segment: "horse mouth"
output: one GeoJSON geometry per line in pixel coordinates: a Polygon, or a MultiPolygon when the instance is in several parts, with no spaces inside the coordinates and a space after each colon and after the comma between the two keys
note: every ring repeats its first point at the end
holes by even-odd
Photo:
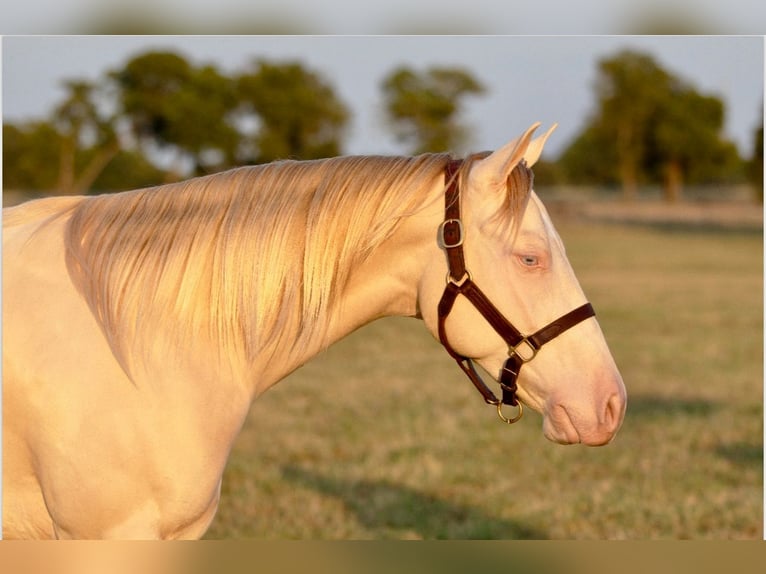
{"type": "Polygon", "coordinates": [[[604,446],[612,441],[621,425],[624,411],[616,401],[610,400],[605,414],[600,417],[589,417],[580,415],[576,412],[572,412],[562,405],[557,405],[544,411],[543,430],[544,436],[553,442],[566,445],[571,444],[582,444],[590,446],[604,446]]]}

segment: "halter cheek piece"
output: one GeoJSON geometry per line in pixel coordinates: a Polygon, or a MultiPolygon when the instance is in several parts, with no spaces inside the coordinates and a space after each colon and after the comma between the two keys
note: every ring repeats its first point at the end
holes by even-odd
{"type": "MultiPolygon", "coordinates": [[[[460,194],[458,172],[463,160],[452,160],[445,167],[445,180],[447,187],[445,195],[445,219],[439,228],[439,242],[446,251],[449,269],[446,286],[438,306],[438,332],[441,343],[456,361],[488,403],[496,406],[499,417],[506,423],[511,424],[519,420],[523,413],[522,404],[516,399],[517,379],[522,366],[533,359],[542,346],[573,326],[595,315],[593,308],[589,302],[562,316],[531,335],[524,335],[509,322],[472,280],[471,274],[466,269],[463,250],[464,232],[460,211],[460,194]],[[508,345],[508,358],[503,365],[499,382],[502,390],[502,399],[498,399],[482,380],[471,359],[456,352],[450,344],[446,334],[445,323],[459,294],[465,296],[508,345]],[[503,404],[518,406],[518,414],[510,419],[502,414],[503,404]]],[[[524,185],[531,189],[533,174],[523,160],[511,173],[512,185],[524,185]]]]}

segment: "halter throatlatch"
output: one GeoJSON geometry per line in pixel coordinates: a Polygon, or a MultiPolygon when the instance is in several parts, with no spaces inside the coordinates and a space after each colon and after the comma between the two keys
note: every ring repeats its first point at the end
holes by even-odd
{"type": "MultiPolygon", "coordinates": [[[[439,240],[447,255],[449,269],[446,286],[438,306],[438,332],[441,343],[469,378],[488,404],[496,405],[499,417],[505,422],[511,424],[519,420],[523,413],[523,408],[516,396],[518,377],[522,366],[533,359],[543,345],[575,325],[595,315],[592,305],[587,303],[562,316],[531,335],[525,335],[515,328],[491,302],[473,281],[466,267],[463,250],[464,228],[461,220],[459,179],[458,172],[463,160],[453,160],[445,167],[445,179],[447,186],[445,197],[445,219],[439,229],[439,240]],[[501,369],[500,382],[503,399],[498,399],[492,391],[482,380],[471,359],[457,353],[449,343],[446,333],[445,322],[459,294],[465,296],[508,345],[508,358],[501,369]],[[505,404],[519,407],[516,417],[508,418],[503,415],[501,407],[505,404]]],[[[532,172],[522,160],[511,173],[511,185],[531,188],[533,177],[532,172]]]]}

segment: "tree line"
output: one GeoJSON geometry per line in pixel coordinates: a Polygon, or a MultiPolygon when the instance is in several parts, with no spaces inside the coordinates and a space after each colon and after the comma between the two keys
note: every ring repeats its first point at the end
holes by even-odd
{"type": "MultiPolygon", "coordinates": [[[[218,171],[239,165],[261,163],[283,158],[312,159],[342,155],[345,131],[353,113],[328,80],[299,62],[256,60],[245,70],[228,75],[212,64],[195,65],[178,53],[153,51],[137,55],[93,83],[73,78],[64,84],[66,95],[47,118],[3,126],[4,188],[71,194],[135,188],[218,171]]],[[[585,127],[555,162],[543,163],[539,168],[549,182],[620,187],[627,198],[634,197],[640,185],[660,183],[670,201],[679,199],[684,183],[742,182],[749,178],[762,195],[762,125],[753,138],[759,146],[752,158],[741,158],[735,145],[722,136],[725,108],[719,97],[703,94],[659,66],[650,56],[627,50],[598,62],[598,79],[594,89],[596,106],[585,127]]],[[[479,97],[488,91],[469,71],[455,67],[436,67],[419,71],[403,66],[390,71],[380,83],[388,129],[409,153],[450,151],[467,141],[471,128],[460,119],[467,97],[479,97]]]]}
{"type": "Polygon", "coordinates": [[[698,92],[694,87],[664,70],[651,56],[633,51],[625,51],[599,62],[595,90],[596,108],[585,128],[561,156],[560,163],[567,177],[578,182],[620,186],[626,199],[634,198],[640,185],[659,184],[667,201],[677,201],[680,197],[684,184],[737,183],[749,179],[756,187],[762,202],[763,154],[762,150],[763,124],[753,134],[755,152],[752,158],[741,158],[736,145],[723,136],[725,109],[723,101],[716,96],[698,92]]]}

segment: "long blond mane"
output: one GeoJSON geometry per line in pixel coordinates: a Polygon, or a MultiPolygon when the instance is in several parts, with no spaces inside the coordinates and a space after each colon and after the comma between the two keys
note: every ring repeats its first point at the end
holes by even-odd
{"type": "Polygon", "coordinates": [[[322,335],[328,313],[347,281],[350,271],[392,234],[401,218],[422,208],[428,188],[442,172],[449,157],[444,154],[427,154],[415,157],[354,156],[313,161],[284,161],[263,166],[245,167],[165,186],[88,198],[74,209],[65,234],[69,273],[89,303],[119,360],[128,369],[138,349],[156,346],[161,334],[169,339],[166,345],[177,348],[206,335],[229,353],[251,363],[266,348],[295,349],[322,335]]]}

